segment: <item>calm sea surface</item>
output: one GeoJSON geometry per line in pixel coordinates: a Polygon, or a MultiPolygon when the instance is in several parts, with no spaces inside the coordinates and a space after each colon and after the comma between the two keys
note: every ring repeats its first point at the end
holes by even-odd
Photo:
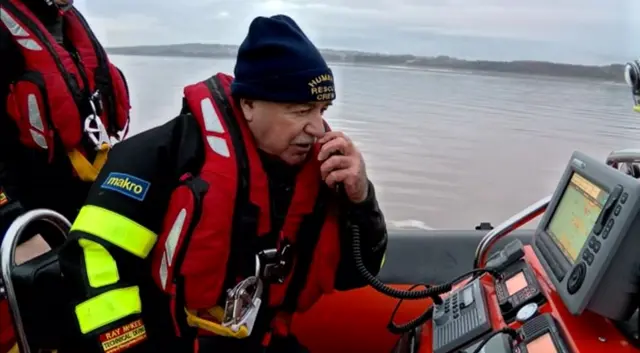
{"type": "MultiPolygon", "coordinates": [[[[602,159],[613,149],[633,147],[640,145],[640,116],[631,113],[629,92],[624,86],[583,81],[485,75],[347,66],[335,66],[334,71],[337,81],[338,99],[325,116],[334,130],[342,130],[354,139],[364,155],[370,177],[375,183],[379,200],[390,225],[419,224],[435,228],[471,228],[483,221],[490,221],[495,225],[544,196],[552,192],[573,150],[580,150],[602,159]]],[[[177,115],[180,109],[183,86],[205,79],[219,71],[232,72],[233,60],[120,56],[112,56],[113,61],[119,65],[128,77],[133,103],[132,134],[164,123],[177,115]]]]}

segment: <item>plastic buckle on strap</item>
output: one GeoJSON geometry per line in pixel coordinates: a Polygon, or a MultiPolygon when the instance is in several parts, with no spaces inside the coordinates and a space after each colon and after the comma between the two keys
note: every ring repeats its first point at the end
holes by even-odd
{"type": "Polygon", "coordinates": [[[270,282],[282,284],[291,270],[293,262],[293,252],[289,244],[286,244],[278,250],[276,249],[269,249],[261,251],[258,256],[264,265],[260,270],[260,277],[261,277],[270,282]]]}
{"type": "Polygon", "coordinates": [[[227,296],[224,313],[221,324],[237,333],[242,327],[246,329],[250,335],[255,323],[261,304],[261,297],[263,289],[263,284],[259,275],[260,271],[260,258],[256,254],[256,274],[238,283],[234,288],[227,291],[227,296]]]}
{"type": "Polygon", "coordinates": [[[200,318],[197,310],[190,310],[185,308],[185,312],[187,320],[187,324],[192,327],[196,327],[220,336],[241,339],[248,337],[249,333],[247,327],[241,326],[238,331],[234,331],[227,327],[222,326],[219,322],[224,315],[224,311],[221,307],[217,306],[205,311],[206,315],[210,316],[210,319],[200,318]],[[216,321],[209,320],[211,319],[216,321]]]}

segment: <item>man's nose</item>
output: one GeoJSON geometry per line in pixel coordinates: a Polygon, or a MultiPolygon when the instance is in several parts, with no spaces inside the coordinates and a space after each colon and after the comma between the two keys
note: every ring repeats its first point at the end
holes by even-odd
{"type": "Polygon", "coordinates": [[[316,138],[320,138],[324,136],[325,132],[325,126],[322,117],[321,115],[319,119],[313,119],[313,121],[306,125],[304,129],[304,132],[316,138]]]}
{"type": "Polygon", "coordinates": [[[307,124],[305,127],[305,132],[308,134],[313,136],[317,138],[323,137],[325,132],[323,116],[323,111],[319,109],[315,109],[308,118],[307,124]]]}

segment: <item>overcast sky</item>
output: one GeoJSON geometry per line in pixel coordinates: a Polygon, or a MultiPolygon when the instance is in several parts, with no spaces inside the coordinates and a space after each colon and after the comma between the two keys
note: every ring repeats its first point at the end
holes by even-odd
{"type": "Polygon", "coordinates": [[[640,14],[633,20],[631,15],[640,13],[640,0],[177,0],[75,0],[77,6],[86,16],[105,46],[184,43],[192,42],[239,44],[247,31],[248,25],[255,16],[282,13],[292,16],[319,47],[395,53],[409,53],[423,55],[448,55],[465,58],[477,58],[499,60],[530,59],[582,63],[598,63],[621,62],[640,55],[640,14]]]}

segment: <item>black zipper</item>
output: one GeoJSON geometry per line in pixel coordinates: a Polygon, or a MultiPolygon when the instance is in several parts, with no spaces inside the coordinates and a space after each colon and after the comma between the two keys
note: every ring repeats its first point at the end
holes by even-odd
{"type": "Polygon", "coordinates": [[[28,28],[40,41],[45,46],[49,53],[53,58],[56,65],[65,82],[68,89],[75,98],[77,108],[80,110],[80,106],[78,103],[82,98],[80,89],[77,82],[72,78],[70,73],[65,69],[50,41],[45,37],[40,29],[33,25],[32,21],[12,4],[10,2],[6,2],[3,6],[7,8],[11,14],[17,17],[19,21],[25,24],[28,28]]]}
{"type": "Polygon", "coordinates": [[[117,130],[117,125],[114,88],[108,64],[107,55],[103,47],[99,43],[97,38],[80,12],[73,8],[70,11],[76,16],[84,28],[91,40],[92,45],[98,61],[98,70],[103,71],[106,87],[110,92],[105,92],[108,109],[109,131],[114,135],[117,130]]]}

